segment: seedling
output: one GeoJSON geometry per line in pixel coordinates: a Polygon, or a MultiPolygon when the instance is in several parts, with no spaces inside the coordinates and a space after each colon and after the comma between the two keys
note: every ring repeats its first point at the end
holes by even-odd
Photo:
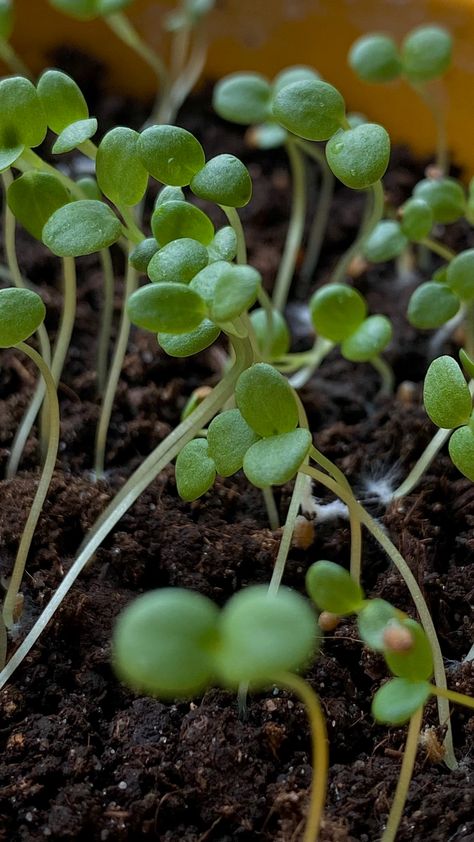
{"type": "Polygon", "coordinates": [[[361,79],[370,83],[385,83],[401,77],[406,79],[430,109],[437,127],[437,153],[436,164],[441,173],[448,172],[448,155],[446,141],[446,131],[444,115],[437,100],[432,94],[427,84],[441,77],[450,66],[453,48],[451,35],[444,28],[437,25],[424,25],[411,30],[405,37],[399,49],[391,37],[378,33],[362,36],[352,45],[348,58],[350,66],[361,79]]]}
{"type": "Polygon", "coordinates": [[[325,801],[328,761],[326,728],[319,700],[309,685],[292,671],[304,667],[315,655],[320,642],[314,614],[305,598],[286,588],[281,588],[276,595],[269,595],[265,586],[252,586],[234,595],[221,610],[209,599],[191,591],[170,588],[148,593],[129,605],[119,617],[114,633],[113,652],[114,665],[119,677],[134,689],[165,699],[193,697],[214,684],[234,690],[244,683],[255,692],[277,683],[295,693],[305,705],[310,723],[313,754],[313,776],[310,801],[303,842],[317,839],[325,801]]]}
{"type": "Polygon", "coordinates": [[[366,600],[359,584],[339,565],[329,561],[318,561],[309,568],[306,578],[307,591],[321,612],[329,612],[333,615],[340,616],[356,615],[359,635],[366,646],[383,654],[387,665],[393,677],[376,692],[372,702],[372,714],[377,721],[390,725],[400,725],[410,720],[407,742],[393,803],[382,838],[382,842],[391,842],[395,839],[402,816],[414,765],[422,721],[423,709],[431,695],[441,696],[474,709],[474,699],[459,693],[441,688],[430,683],[433,670],[433,658],[428,638],[420,625],[382,599],[366,600]]]}
{"type": "Polygon", "coordinates": [[[59,441],[59,409],[55,384],[48,366],[40,355],[25,342],[42,324],[45,314],[45,308],[40,296],[28,289],[10,288],[0,290],[0,348],[14,347],[26,354],[37,366],[45,382],[48,407],[49,437],[45,461],[41,476],[21,538],[2,610],[2,641],[1,648],[2,666],[6,658],[6,640],[4,628],[11,629],[15,622],[15,608],[28,554],[33,536],[48,490],[55,464],[59,441]]]}

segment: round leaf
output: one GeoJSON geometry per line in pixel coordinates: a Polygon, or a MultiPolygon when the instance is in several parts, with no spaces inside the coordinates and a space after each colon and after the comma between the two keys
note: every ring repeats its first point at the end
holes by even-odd
{"type": "Polygon", "coordinates": [[[403,233],[410,241],[419,242],[429,235],[434,223],[434,217],[432,209],[423,199],[414,197],[406,202],[402,208],[401,229],[403,233]]]}
{"type": "Polygon", "coordinates": [[[167,202],[176,201],[186,202],[185,196],[183,191],[180,187],[164,186],[158,193],[155,202],[155,208],[167,202]]]}
{"type": "Polygon", "coordinates": [[[231,226],[226,226],[217,231],[212,241],[208,246],[209,262],[213,262],[222,260],[231,261],[235,258],[237,251],[237,239],[234,230],[231,226]]]}
{"type": "Polygon", "coordinates": [[[39,295],[31,290],[20,288],[7,288],[0,291],[0,347],[4,348],[11,347],[29,338],[37,329],[43,321],[45,316],[45,306],[39,295]]]}
{"type": "Polygon", "coordinates": [[[211,345],[218,337],[221,329],[208,319],[204,319],[194,330],[184,334],[180,334],[158,333],[158,340],[159,344],[168,355],[179,358],[187,357],[202,351],[211,345]]]}
{"type": "Polygon", "coordinates": [[[252,125],[263,122],[267,119],[270,105],[271,88],[267,79],[259,74],[253,73],[234,73],[224,78],[215,86],[213,94],[213,108],[220,117],[235,123],[245,125],[252,125]]]}
{"type": "Polygon", "coordinates": [[[44,109],[49,127],[58,135],[67,127],[74,123],[87,120],[89,113],[86,101],[79,87],[69,75],[57,70],[47,70],[41,76],[37,85],[37,92],[44,109]]]}
{"type": "Polygon", "coordinates": [[[311,67],[304,65],[295,65],[284,69],[275,76],[272,82],[272,89],[273,95],[279,92],[282,88],[295,82],[312,81],[320,80],[320,75],[311,67]]]}
{"type": "Polygon", "coordinates": [[[413,714],[426,703],[431,693],[430,684],[425,681],[410,681],[403,678],[396,678],[389,681],[380,688],[375,695],[372,702],[372,715],[379,722],[390,725],[401,725],[408,721],[413,714]]]}
{"type": "Polygon", "coordinates": [[[364,257],[371,262],[375,263],[388,261],[398,257],[406,248],[408,244],[407,237],[404,235],[398,222],[390,220],[385,220],[378,223],[365,242],[362,249],[364,257]]]}
{"type": "Polygon", "coordinates": [[[290,432],[261,439],[251,446],[244,456],[243,467],[245,475],[254,486],[264,488],[273,485],[282,485],[294,477],[307,455],[312,443],[311,433],[306,429],[299,428],[290,432]]]}
{"type": "Polygon", "coordinates": [[[120,222],[109,207],[105,203],[95,200],[79,200],[65,205],[54,212],[44,227],[42,235],[43,241],[53,253],[61,257],[75,257],[92,253],[98,251],[111,245],[118,240],[122,232],[122,227],[120,222]]]}
{"type": "Polygon", "coordinates": [[[326,611],[338,615],[346,615],[358,612],[363,603],[364,595],[360,586],[342,566],[330,561],[322,560],[310,565],[306,575],[306,590],[313,601],[321,611],[326,611]]]}
{"type": "Polygon", "coordinates": [[[455,222],[464,215],[466,208],[466,198],[462,185],[454,179],[450,178],[428,178],[420,181],[414,188],[414,196],[422,199],[431,207],[435,222],[446,224],[455,222]]]}
{"type": "Polygon", "coordinates": [[[262,308],[258,308],[250,313],[250,318],[258,343],[260,351],[270,360],[280,358],[287,353],[290,347],[290,333],[286,322],[282,314],[277,310],[272,309],[270,331],[268,325],[268,320],[266,311],[262,308]]]}
{"type": "Polygon", "coordinates": [[[183,201],[170,200],[158,206],[154,211],[151,222],[153,234],[162,247],[173,240],[184,238],[194,239],[206,246],[210,244],[214,236],[214,227],[210,219],[205,213],[195,206],[183,201]]]}
{"type": "Polygon", "coordinates": [[[341,345],[341,352],[345,359],[354,362],[365,362],[369,361],[380,354],[387,346],[391,340],[392,336],[392,327],[390,321],[385,316],[379,315],[375,315],[367,318],[348,339],[344,340],[341,345]]]}
{"type": "Polygon", "coordinates": [[[458,297],[444,284],[433,282],[427,282],[419,286],[412,295],[409,304],[407,314],[409,322],[415,327],[421,329],[430,329],[437,328],[444,324],[458,312],[460,305],[458,297]]]}
{"type": "Polygon", "coordinates": [[[360,37],[352,46],[349,53],[348,60],[351,67],[360,78],[368,82],[381,83],[390,81],[398,77],[401,71],[401,63],[397,45],[392,38],[383,34],[374,33],[360,37]]]}
{"type": "Polygon", "coordinates": [[[188,502],[196,500],[212,487],[216,474],[216,468],[213,459],[209,457],[207,440],[203,438],[196,438],[185,445],[177,457],[175,474],[178,493],[181,498],[188,502]]]}
{"type": "Polygon", "coordinates": [[[451,290],[464,301],[471,301],[474,297],[474,249],[469,249],[463,251],[459,254],[448,264],[446,281],[451,290]]]}
{"type": "Polygon", "coordinates": [[[237,266],[224,262],[222,270],[216,284],[210,312],[211,317],[215,322],[223,323],[232,320],[246,311],[255,303],[261,283],[261,277],[258,271],[249,266],[237,266]]]}
{"type": "Polygon", "coordinates": [[[159,248],[157,241],[154,237],[150,237],[143,240],[136,246],[132,250],[129,255],[129,261],[134,268],[141,273],[146,274],[149,263],[152,258],[157,252],[159,248]]]}
{"type": "Polygon", "coordinates": [[[84,195],[84,198],[91,199],[102,200],[102,196],[101,192],[98,187],[96,179],[92,176],[84,176],[77,179],[76,184],[81,190],[84,195]]]}
{"type": "Polygon", "coordinates": [[[200,198],[222,205],[236,208],[245,206],[250,200],[252,193],[252,182],[248,171],[244,164],[235,156],[228,154],[221,154],[208,161],[192,179],[190,183],[190,187],[194,194],[200,198]]]}
{"type": "Polygon", "coordinates": [[[257,441],[258,436],[246,422],[238,409],[231,409],[221,413],[214,418],[209,427],[207,439],[209,456],[213,459],[218,474],[225,477],[230,476],[242,468],[244,457],[249,447],[257,441]]]}
{"type": "Polygon", "coordinates": [[[102,192],[113,202],[118,205],[132,206],[140,202],[146,190],[148,181],[148,174],[140,159],[138,152],[138,146],[139,134],[133,130],[125,127],[117,127],[108,132],[102,140],[97,151],[96,166],[97,181],[102,192]]]}
{"type": "Polygon", "coordinates": [[[474,433],[471,426],[463,426],[453,432],[449,442],[449,452],[452,462],[460,472],[474,483],[474,433]]]}
{"type": "Polygon", "coordinates": [[[147,267],[148,277],[154,282],[162,282],[166,281],[183,283],[187,284],[200,271],[208,264],[208,251],[202,244],[195,240],[188,238],[182,238],[170,242],[152,256],[147,267]]]}
{"type": "Polygon", "coordinates": [[[148,127],[139,137],[138,150],[143,165],[154,178],[167,185],[176,186],[184,186],[189,184],[195,174],[201,170],[205,163],[204,151],[201,145],[191,133],[179,127],[168,125],[161,125],[148,127]]]}
{"type": "Polygon", "coordinates": [[[19,223],[31,234],[41,241],[44,226],[52,214],[59,208],[68,203],[71,199],[70,195],[59,179],[50,173],[45,173],[34,170],[25,173],[13,181],[8,190],[7,197],[8,205],[19,223]]]}
{"type": "Polygon", "coordinates": [[[373,650],[382,652],[384,649],[384,642],[383,638],[388,623],[399,618],[401,614],[391,604],[382,599],[375,598],[367,601],[360,610],[358,616],[358,629],[361,638],[366,645],[373,650]]]}
{"type": "Polygon", "coordinates": [[[472,399],[465,379],[459,364],[451,357],[446,355],[435,359],[429,367],[424,381],[423,400],[426,411],[431,420],[440,428],[451,429],[467,423],[470,417],[472,408],[472,399]]]}
{"type": "Polygon", "coordinates": [[[343,284],[327,284],[315,293],[310,300],[310,308],[311,318],[315,329],[318,334],[334,342],[339,342],[349,337],[362,323],[366,317],[367,309],[366,303],[362,295],[356,290],[343,284]]]}
{"type": "Polygon", "coordinates": [[[45,138],[47,130],[46,115],[34,85],[27,78],[17,76],[6,78],[0,81],[0,149],[12,150],[19,146],[32,147],[38,146],[45,138]]]}
{"type": "Polygon", "coordinates": [[[221,612],[219,627],[221,644],[216,653],[216,664],[220,683],[233,688],[244,682],[249,683],[255,688],[266,686],[276,680],[280,671],[295,670],[302,667],[310,660],[318,646],[319,636],[314,614],[309,604],[303,597],[287,588],[281,587],[276,594],[269,594],[267,586],[259,585],[246,588],[232,597],[221,612]]]}
{"type": "Polygon", "coordinates": [[[203,299],[186,285],[169,282],[171,283],[150,284],[135,291],[128,300],[127,307],[129,317],[133,324],[155,333],[186,333],[195,329],[206,315],[206,308],[203,299]]]}
{"type": "Polygon", "coordinates": [[[298,407],[292,389],[285,377],[269,364],[265,363],[257,363],[252,366],[242,373],[237,381],[235,393],[236,403],[246,421],[258,435],[265,437],[273,436],[292,431],[298,425],[298,407]]]}
{"type": "Polygon", "coordinates": [[[331,137],[326,146],[326,156],[329,167],[337,178],[346,186],[355,189],[365,189],[374,184],[382,178],[387,168],[390,156],[390,139],[388,133],[381,125],[370,123],[364,123],[346,131],[340,130],[331,137]]]}
{"type": "Polygon", "coordinates": [[[428,680],[433,672],[433,661],[430,643],[425,632],[419,623],[414,620],[407,618],[397,622],[412,635],[413,644],[411,648],[403,651],[395,651],[385,648],[384,655],[387,664],[391,672],[397,676],[414,681],[421,681],[428,680]]]}
{"type": "Polygon", "coordinates": [[[436,78],[442,75],[450,65],[452,53],[452,37],[446,29],[435,25],[419,26],[408,34],[402,44],[401,53],[403,72],[411,82],[422,83],[436,78]]]}
{"type": "Polygon", "coordinates": [[[192,696],[204,689],[211,681],[214,670],[213,663],[213,649],[218,638],[217,625],[219,614],[217,607],[207,598],[197,593],[178,588],[166,588],[148,593],[135,600],[120,614],[113,634],[113,661],[115,669],[121,679],[136,690],[166,699],[192,696]]]}
{"type": "Polygon", "coordinates": [[[275,119],[287,129],[297,136],[310,140],[327,140],[340,128],[345,117],[345,102],[338,90],[331,85],[322,81],[314,80],[296,82],[281,89],[273,99],[272,109],[275,119]]]}
{"type": "Polygon", "coordinates": [[[92,137],[96,133],[98,125],[96,118],[89,118],[71,124],[64,129],[58,137],[52,148],[53,154],[63,154],[73,150],[92,137]]]}

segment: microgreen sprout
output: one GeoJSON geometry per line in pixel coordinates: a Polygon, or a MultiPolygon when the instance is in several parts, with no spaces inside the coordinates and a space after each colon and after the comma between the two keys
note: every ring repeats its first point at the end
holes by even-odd
{"type": "Polygon", "coordinates": [[[319,637],[314,614],[308,602],[295,592],[283,587],[274,595],[269,595],[265,586],[249,586],[234,595],[221,610],[209,599],[197,593],[178,588],[155,591],[143,595],[125,609],[119,617],[114,633],[113,650],[114,665],[119,677],[133,688],[164,699],[190,698],[216,683],[226,688],[236,689],[244,683],[254,690],[262,690],[275,683],[296,693],[306,707],[310,722],[313,748],[313,778],[310,802],[303,842],[310,842],[318,837],[326,793],[328,759],[326,730],[319,702],[309,685],[292,672],[306,666],[318,649],[319,637]]]}
{"type": "Polygon", "coordinates": [[[432,95],[426,84],[442,76],[450,66],[452,55],[452,38],[448,31],[440,26],[431,24],[420,26],[410,31],[405,37],[399,49],[393,39],[385,34],[375,33],[362,36],[352,45],[348,58],[350,66],[361,79],[370,83],[387,83],[402,76],[412,85],[432,112],[437,128],[438,138],[437,165],[441,173],[446,173],[448,168],[448,158],[446,144],[446,132],[444,116],[438,102],[432,95]]]}

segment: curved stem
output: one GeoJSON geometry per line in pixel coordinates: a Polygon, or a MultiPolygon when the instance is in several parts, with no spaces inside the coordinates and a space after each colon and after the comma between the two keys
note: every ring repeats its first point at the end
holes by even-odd
{"type": "Polygon", "coordinates": [[[292,138],[288,137],[285,145],[289,160],[292,184],[292,203],[289,224],[283,252],[273,290],[272,301],[274,308],[280,311],[284,310],[287,300],[303,235],[306,209],[306,176],[304,159],[297,145],[292,138]]]}
{"type": "Polygon", "coordinates": [[[474,710],[474,698],[458,692],[445,688],[440,687],[436,685],[431,685],[432,693],[437,696],[469,708],[474,710]]]}
{"type": "Polygon", "coordinates": [[[240,217],[236,209],[229,206],[220,205],[221,208],[234,231],[237,241],[237,263],[244,266],[247,262],[247,251],[244,231],[240,217]]]}
{"type": "Polygon", "coordinates": [[[312,750],[312,777],[309,808],[302,842],[317,842],[325,805],[329,765],[329,756],[327,731],[323,711],[318,697],[307,682],[296,674],[284,672],[274,677],[274,681],[292,692],[300,699],[306,710],[310,726],[312,750]]]}
{"type": "Polygon", "coordinates": [[[76,279],[75,259],[71,257],[62,257],[63,277],[63,306],[51,362],[51,372],[57,388],[59,383],[72,336],[76,313],[77,284],[76,279]]]}
{"type": "Polygon", "coordinates": [[[102,267],[103,281],[103,299],[102,314],[99,338],[97,360],[97,388],[99,395],[103,396],[106,385],[107,372],[108,366],[108,356],[111,332],[113,314],[114,294],[114,273],[110,250],[108,248],[100,250],[100,258],[102,267]]]}
{"type": "MultiPolygon", "coordinates": [[[[436,685],[442,689],[446,689],[447,685],[443,659],[438,639],[431,615],[419,585],[404,558],[386,534],[349,492],[320,471],[305,465],[301,465],[300,470],[328,488],[347,505],[352,505],[357,513],[360,521],[370,532],[389,557],[401,575],[410,593],[424,629],[429,639],[432,650],[436,685]]],[[[440,722],[448,727],[444,743],[446,751],[446,763],[451,768],[456,768],[457,764],[454,754],[452,738],[452,732],[449,717],[449,705],[442,699],[438,699],[438,710],[440,722]]]]}
{"type": "Polygon", "coordinates": [[[372,203],[370,206],[370,198],[368,200],[358,235],[352,244],[340,259],[336,266],[334,271],[331,276],[331,283],[339,283],[344,282],[348,267],[356,255],[361,252],[364,244],[370,234],[381,219],[383,215],[384,205],[384,195],[382,183],[378,181],[366,192],[372,195],[372,203]]]}
{"type": "Polygon", "coordinates": [[[278,509],[277,509],[273,493],[271,487],[262,488],[262,492],[269,522],[271,531],[275,531],[278,530],[280,525],[278,509]]]}
{"type": "Polygon", "coordinates": [[[407,495],[418,485],[424,473],[450,436],[453,431],[450,429],[439,429],[430,442],[405,479],[397,489],[392,493],[392,499],[398,499],[407,495]]]}
{"type": "Polygon", "coordinates": [[[412,86],[426,105],[431,111],[436,127],[437,138],[436,159],[436,165],[442,174],[445,175],[449,172],[449,157],[447,139],[447,131],[445,115],[443,110],[437,100],[427,88],[425,84],[413,84],[412,86]]]}
{"type": "Polygon", "coordinates": [[[350,502],[346,503],[348,509],[351,534],[350,561],[350,573],[357,583],[360,583],[362,560],[362,533],[360,517],[357,510],[353,504],[355,500],[350,484],[342,471],[330,460],[322,454],[319,450],[312,446],[310,450],[310,456],[315,461],[341,486],[350,494],[350,502]]]}
{"type": "Polygon", "coordinates": [[[160,87],[161,97],[166,97],[168,93],[169,83],[168,72],[164,63],[156,53],[146,44],[125,14],[118,12],[105,16],[105,20],[107,24],[117,37],[121,40],[151,67],[157,78],[160,87]]]}
{"type": "Polygon", "coordinates": [[[23,76],[32,81],[34,78],[33,74],[23,61],[16,51],[9,42],[3,39],[0,39],[0,58],[9,68],[13,74],[23,76]]]}
{"type": "Polygon", "coordinates": [[[60,429],[59,408],[55,384],[50,371],[40,355],[27,344],[20,342],[15,347],[22,351],[37,365],[45,382],[47,398],[49,409],[49,436],[48,447],[45,462],[36,492],[21,538],[13,570],[3,606],[3,619],[7,628],[11,628],[15,621],[14,616],[15,606],[23,575],[28,554],[35,529],[43,506],[54,469],[58,449],[60,429]]]}
{"type": "Polygon", "coordinates": [[[110,368],[100,414],[99,421],[96,432],[94,470],[97,478],[103,476],[104,470],[106,441],[117,387],[119,380],[128,343],[131,324],[127,312],[127,303],[130,296],[136,289],[138,281],[138,274],[129,262],[127,269],[126,281],[123,296],[121,320],[112,362],[110,368]]]}
{"type": "Polygon", "coordinates": [[[179,74],[174,80],[170,88],[167,105],[163,104],[158,111],[156,117],[158,122],[174,122],[177,113],[201,76],[206,60],[208,44],[206,27],[201,25],[195,32],[195,42],[193,46],[187,62],[179,74]]]}
{"type": "Polygon", "coordinates": [[[306,479],[303,474],[298,473],[296,478],[286,519],[284,526],[277,556],[268,589],[269,594],[274,594],[278,591],[283,577],[287,559],[291,544],[296,519],[299,509],[301,501],[304,496],[306,488],[306,479]]]}
{"type": "Polygon", "coordinates": [[[449,262],[456,256],[456,252],[447,246],[434,239],[430,237],[426,237],[421,241],[421,245],[424,246],[441,257],[448,262],[449,262]]]}
{"type": "MultiPolygon", "coordinates": [[[[6,469],[6,477],[10,478],[16,474],[23,450],[44,398],[45,389],[44,382],[40,379],[28,408],[17,430],[12,446],[6,469]]],[[[18,288],[28,288],[22,275],[18,264],[16,248],[16,222],[15,217],[8,205],[7,198],[7,189],[13,181],[11,170],[6,170],[2,175],[4,190],[4,247],[9,271],[14,285],[18,288]]],[[[48,367],[51,361],[51,348],[48,334],[43,322],[36,331],[41,355],[48,367]]],[[[48,444],[47,414],[43,413],[41,420],[40,438],[41,450],[44,456],[48,444]]]]}
{"type": "Polygon", "coordinates": [[[380,395],[393,395],[395,378],[392,367],[380,356],[371,358],[370,363],[380,376],[382,381],[382,386],[379,392],[380,395]]]}
{"type": "Polygon", "coordinates": [[[29,652],[59,607],[83,569],[89,562],[100,545],[110,533],[114,527],[161,471],[195,435],[197,431],[204,427],[225,404],[234,391],[236,381],[240,375],[253,361],[252,352],[247,340],[232,339],[235,353],[235,362],[232,368],[208,397],[162,442],[152,452],[136,470],[98,518],[81,547],[79,554],[48,604],[24,640],[0,674],[0,689],[2,688],[29,652]]]}
{"type": "Polygon", "coordinates": [[[423,705],[412,716],[409,723],[407,738],[401,767],[394,798],[384,832],[382,836],[381,842],[394,842],[403,813],[416,758],[419,737],[423,715],[423,705]]]}
{"type": "Polygon", "coordinates": [[[314,344],[308,364],[290,378],[290,383],[295,389],[299,389],[309,381],[322,362],[334,347],[334,343],[321,337],[317,337],[314,344]]]}
{"type": "Polygon", "coordinates": [[[335,183],[335,178],[327,163],[324,152],[316,145],[303,140],[298,140],[298,145],[308,156],[313,158],[319,165],[321,174],[321,184],[316,212],[310,229],[305,257],[302,265],[298,287],[298,293],[304,298],[318,262],[331,207],[335,183]]]}

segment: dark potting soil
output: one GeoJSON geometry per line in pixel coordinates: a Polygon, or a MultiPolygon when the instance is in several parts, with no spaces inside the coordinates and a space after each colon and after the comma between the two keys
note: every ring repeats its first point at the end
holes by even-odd
{"type": "MultiPolygon", "coordinates": [[[[117,613],[143,590],[170,585],[196,589],[222,604],[240,587],[269,580],[280,537],[269,530],[260,493],[241,476],[221,481],[199,501],[188,505],[177,499],[173,467],[166,468],[105,541],[22,666],[1,695],[0,841],[160,839],[164,842],[227,842],[234,839],[288,842],[299,839],[309,798],[310,768],[308,727],[303,706],[289,694],[275,689],[250,697],[246,717],[239,717],[235,695],[214,689],[192,702],[166,704],[131,693],[118,682],[110,666],[110,635],[117,613]]],[[[416,281],[400,280],[394,265],[366,269],[354,282],[368,298],[371,311],[387,313],[394,321],[396,340],[387,354],[399,383],[409,379],[414,385],[408,399],[380,398],[378,375],[367,365],[352,366],[333,353],[301,392],[318,447],[343,469],[360,498],[381,521],[406,558],[423,591],[435,621],[453,689],[474,694],[474,664],[461,663],[472,643],[472,554],[474,547],[474,486],[456,472],[444,452],[437,457],[417,490],[387,509],[374,499],[370,481],[385,479],[396,485],[405,475],[435,432],[420,404],[422,378],[430,357],[430,336],[417,336],[405,320],[406,303],[416,281]]],[[[143,458],[178,422],[183,405],[195,386],[217,382],[222,361],[218,348],[183,362],[164,356],[151,335],[133,330],[117,394],[108,442],[107,478],[95,483],[90,474],[98,407],[94,374],[101,277],[95,257],[79,259],[78,319],[60,390],[62,433],[57,468],[29,557],[24,584],[24,613],[16,634],[20,641],[72,563],[79,544],[109,500],[143,458]]],[[[387,674],[382,660],[364,649],[350,620],[326,637],[321,654],[306,676],[321,697],[328,724],[332,768],[321,840],[328,842],[372,842],[380,837],[395,789],[406,733],[404,728],[382,728],[371,720],[370,699],[387,674]]],[[[441,763],[434,703],[428,704],[424,724],[424,737],[398,838],[402,842],[467,842],[474,839],[473,768],[474,719],[463,708],[453,707],[452,720],[459,768],[452,773],[441,763]]],[[[205,96],[189,104],[178,122],[200,135],[209,156],[224,151],[240,154],[249,166],[255,185],[253,201],[243,213],[251,260],[270,287],[278,265],[289,211],[289,180],[283,155],[250,152],[242,146],[242,132],[215,119],[205,96]]],[[[0,574],[8,577],[38,477],[36,436],[31,436],[17,477],[0,483],[0,574]]],[[[17,352],[3,351],[0,372],[0,462],[3,470],[16,427],[34,387],[34,371],[17,352]]],[[[303,591],[305,570],[312,561],[325,557],[346,564],[349,556],[349,527],[343,519],[314,523],[314,541],[308,550],[291,549],[284,583],[303,591]]],[[[311,288],[326,281],[338,255],[353,241],[364,198],[341,188],[336,192],[321,261],[311,288]]],[[[58,262],[19,230],[18,247],[21,268],[41,292],[47,307],[47,325],[54,336],[61,302],[58,262]]],[[[379,595],[413,614],[407,589],[378,546],[365,535],[363,583],[369,595],[379,595]]],[[[396,150],[385,183],[388,198],[396,205],[406,197],[424,168],[404,150],[396,150]]],[[[130,122],[126,114],[142,119],[140,108],[109,99],[101,109],[106,121],[130,122]]],[[[313,341],[296,300],[289,308],[298,348],[309,347],[313,341]]],[[[474,244],[468,227],[460,224],[440,233],[456,248],[474,244]]],[[[291,484],[274,492],[283,519],[291,492],[291,484]]],[[[121,284],[117,282],[117,317],[121,301],[121,284]]],[[[114,257],[119,275],[123,271],[119,252],[114,257]]],[[[332,498],[318,487],[319,500],[332,498]]],[[[454,353],[454,343],[438,349],[454,353]]]]}

